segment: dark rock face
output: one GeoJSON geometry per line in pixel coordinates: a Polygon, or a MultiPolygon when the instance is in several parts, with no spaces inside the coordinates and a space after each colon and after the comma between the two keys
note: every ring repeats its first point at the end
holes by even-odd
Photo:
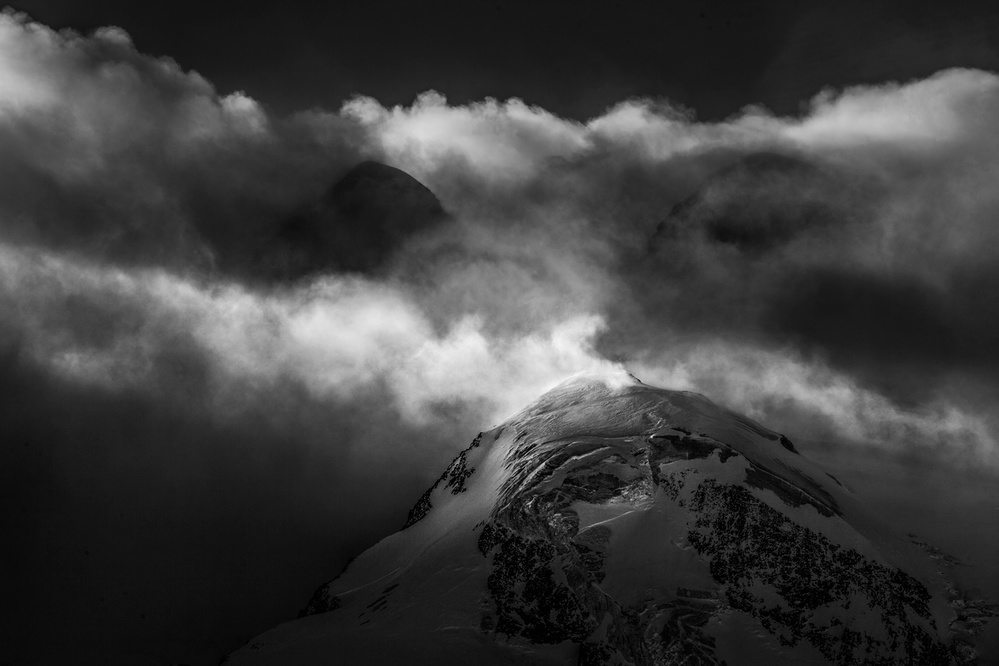
{"type": "Polygon", "coordinates": [[[488,588],[495,606],[495,615],[488,614],[483,617],[483,629],[513,636],[521,636],[538,643],[557,643],[567,640],[581,644],[580,663],[612,663],[616,661],[649,663],[638,615],[631,609],[624,608],[598,586],[604,577],[604,555],[611,531],[599,525],[580,532],[578,515],[569,506],[576,501],[608,501],[644,484],[644,478],[631,480],[607,473],[581,474],[546,492],[545,477],[531,491],[513,496],[482,529],[478,543],[481,554],[492,559],[492,571],[488,579],[488,588]],[[602,622],[606,626],[602,640],[590,640],[602,622]]]}
{"type": "MultiPolygon", "coordinates": [[[[746,487],[704,478],[685,462],[712,459],[718,464],[740,456],[728,445],[679,430],[649,435],[633,442],[593,437],[529,447],[531,456],[515,462],[503,500],[479,534],[479,550],[493,561],[488,586],[495,612],[483,617],[483,629],[540,643],[572,641],[580,645],[580,663],[681,664],[717,664],[714,639],[703,629],[723,606],[748,613],[783,645],[812,644],[833,664],[890,663],[953,664],[952,651],[925,629],[935,628],[927,607],[927,588],[906,573],[871,560],[855,550],[841,546],[759,501],[746,487]],[[676,595],[635,605],[623,604],[601,588],[612,530],[600,524],[580,531],[578,503],[601,504],[651,499],[659,492],[690,518],[686,540],[709,562],[710,574],[723,596],[708,590],[678,589],[676,595]],[[882,636],[857,630],[838,616],[837,609],[849,609],[851,604],[866,604],[881,617],[882,636]]],[[[771,490],[788,506],[812,505],[824,517],[835,515],[826,503],[759,465],[748,463],[745,484],[771,490]]]]}
{"type": "Polygon", "coordinates": [[[370,272],[377,269],[411,236],[439,224],[447,217],[439,200],[429,189],[404,171],[383,164],[368,161],[357,165],[335,183],[316,205],[286,221],[260,254],[258,264],[261,272],[273,279],[293,279],[325,272],[370,272]]]}
{"type": "MultiPolygon", "coordinates": [[[[316,589],[305,608],[298,612],[298,618],[321,613],[324,613],[338,609],[341,605],[341,601],[339,597],[327,593],[327,586],[322,586],[316,589]]],[[[332,582],[336,580],[346,572],[351,562],[356,558],[351,558],[332,582]]]]}
{"type": "Polygon", "coordinates": [[[433,507],[432,498],[442,483],[445,490],[450,490],[451,494],[458,494],[465,491],[465,482],[474,473],[474,468],[469,468],[467,464],[467,454],[473,449],[479,447],[483,433],[479,433],[469,446],[456,457],[442,475],[420,498],[409,512],[406,522],[403,527],[403,530],[417,523],[425,517],[433,507]]]}
{"type": "Polygon", "coordinates": [[[951,652],[913,619],[920,618],[935,629],[927,605],[930,595],[923,585],[904,572],[867,559],[857,551],[839,546],[820,534],[794,523],[750,494],[745,488],[706,480],[700,483],[687,503],[698,516],[687,538],[700,553],[710,558],[711,577],[722,585],[730,606],[755,616],[766,630],[790,646],[804,639],[816,647],[834,664],[868,663],[868,654],[904,654],[911,664],[951,664],[951,652]],[[816,621],[812,614],[821,607],[848,606],[858,598],[879,615],[884,637],[843,627],[843,621],[832,614],[825,622],[816,621]],[[775,591],[780,603],[767,602],[752,590],[763,587],[775,591]]]}
{"type": "Polygon", "coordinates": [[[341,603],[339,598],[335,596],[327,598],[324,594],[324,588],[318,588],[313,595],[306,607],[298,613],[298,617],[304,617],[310,615],[332,611],[338,609],[341,603]]]}

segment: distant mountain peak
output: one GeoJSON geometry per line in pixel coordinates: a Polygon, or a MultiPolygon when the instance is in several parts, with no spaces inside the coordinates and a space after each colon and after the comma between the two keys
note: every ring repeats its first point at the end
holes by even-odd
{"type": "Polygon", "coordinates": [[[439,200],[430,189],[405,171],[382,163],[368,160],[357,164],[337,180],[327,191],[322,200],[322,206],[331,207],[342,213],[358,215],[372,214],[389,217],[399,217],[395,221],[402,225],[413,224],[418,226],[421,218],[445,214],[439,200]]]}
{"type": "Polygon", "coordinates": [[[334,182],[314,205],[286,220],[260,253],[258,263],[265,274],[278,279],[293,279],[328,272],[371,272],[380,269],[410,237],[434,228],[448,217],[440,201],[431,190],[403,170],[374,161],[364,161],[354,166],[334,182]]]}
{"type": "Polygon", "coordinates": [[[784,245],[809,232],[836,223],[842,212],[829,204],[842,198],[846,185],[841,175],[804,155],[785,152],[761,151],[747,154],[708,176],[692,194],[676,204],[658,225],[650,241],[653,252],[667,250],[676,244],[696,240],[735,248],[745,253],[760,254],[784,245]]]}

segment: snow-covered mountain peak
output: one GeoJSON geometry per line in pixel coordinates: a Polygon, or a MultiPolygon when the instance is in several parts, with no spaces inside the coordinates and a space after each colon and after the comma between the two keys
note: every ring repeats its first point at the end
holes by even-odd
{"type": "Polygon", "coordinates": [[[628,371],[621,367],[617,366],[608,369],[590,370],[579,372],[570,376],[552,390],[574,386],[584,386],[595,387],[602,386],[608,389],[613,390],[628,386],[643,385],[643,382],[628,371]]]}
{"type": "Polygon", "coordinates": [[[414,505],[403,528],[360,555],[335,579],[319,589],[298,621],[280,625],[231,656],[239,664],[383,663],[580,664],[967,663],[970,647],[956,630],[946,582],[920,548],[865,519],[863,509],[839,483],[798,453],[787,438],[693,393],[654,388],[625,373],[589,374],[569,378],[496,429],[479,434],[414,505]]]}
{"type": "Polygon", "coordinates": [[[514,421],[526,415],[535,415],[544,412],[570,408],[581,408],[585,405],[627,393],[627,389],[645,385],[633,375],[622,369],[615,368],[610,370],[580,372],[569,377],[540,396],[509,420],[514,421]]]}
{"type": "MultiPolygon", "coordinates": [[[[756,457],[783,457],[786,452],[797,454],[792,443],[785,437],[715,404],[704,396],[693,392],[662,389],[645,384],[628,372],[622,370],[610,372],[590,372],[574,375],[544,394],[506,422],[499,429],[515,429],[520,436],[516,442],[525,438],[534,444],[570,439],[576,436],[605,437],[663,436],[680,433],[714,440],[715,444],[756,457]]],[[[513,446],[514,452],[524,447],[513,446]]]]}

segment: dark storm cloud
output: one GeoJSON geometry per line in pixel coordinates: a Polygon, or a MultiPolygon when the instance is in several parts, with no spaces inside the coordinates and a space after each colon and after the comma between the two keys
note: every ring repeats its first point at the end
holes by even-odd
{"type": "Polygon", "coordinates": [[[704,123],[665,101],[627,100],[584,124],[514,100],[453,106],[437,93],[422,94],[411,107],[384,107],[372,98],[357,97],[336,112],[318,110],[276,119],[245,94],[219,96],[207,81],[167,60],[139,55],[123,32],[109,27],[87,37],[51,31],[14,14],[3,15],[5,49],[3,130],[7,137],[33,137],[3,157],[4,168],[25,182],[4,195],[6,306],[27,353],[64,379],[144,387],[176,365],[181,375],[204,376],[212,399],[229,405],[240,381],[267,387],[295,381],[315,396],[336,401],[373,385],[386,393],[378,404],[420,424],[434,405],[470,404],[483,420],[498,419],[567,372],[607,364],[604,354],[667,369],[681,362],[688,346],[723,341],[800,355],[803,364],[822,363],[848,383],[920,407],[934,404],[954,373],[987,353],[978,325],[993,309],[959,285],[989,283],[993,241],[991,178],[996,172],[996,77],[983,71],[951,70],[917,82],[823,92],[801,119],[776,117],[753,107],[723,123],[704,123]],[[293,286],[244,285],[238,279],[288,216],[319,196],[334,177],[363,156],[375,156],[412,174],[438,195],[452,219],[408,238],[376,278],[332,275],[293,286]],[[895,345],[891,341],[918,322],[919,330],[895,345]],[[921,389],[904,389],[916,367],[921,389]]]}
{"type": "Polygon", "coordinates": [[[723,170],[708,178],[698,191],[667,216],[657,236],[656,257],[648,267],[674,287],[649,300],[650,312],[667,311],[676,316],[672,329],[739,337],[819,356],[857,381],[909,406],[930,402],[966,379],[995,381],[993,340],[997,312],[990,297],[996,257],[995,231],[996,199],[984,182],[995,175],[994,111],[996,103],[996,78],[980,72],[952,71],[914,84],[852,90],[838,98],[819,98],[811,117],[781,133],[798,139],[777,167],[758,162],[749,169],[723,170]]]}
{"type": "MultiPolygon", "coordinates": [[[[834,418],[841,430],[876,441],[892,440],[898,433],[882,424],[897,423],[912,441],[936,442],[943,436],[988,458],[994,455],[989,413],[965,414],[949,399],[965,378],[992,381],[989,345],[993,307],[987,296],[995,245],[995,198],[987,184],[995,175],[997,79],[983,71],[951,70],[920,81],[822,93],[802,119],[776,118],[753,108],[725,123],[698,123],[683,111],[641,100],[623,103],[584,125],[514,101],[454,107],[429,94],[409,108],[384,109],[372,100],[357,100],[346,108],[373,128],[387,154],[430,184],[465,222],[483,216],[474,233],[489,235],[491,247],[512,228],[526,241],[519,252],[536,266],[575,266],[569,286],[546,279],[552,299],[566,301],[571,288],[584,292],[607,326],[599,348],[610,356],[638,362],[668,378],[704,388],[743,408],[787,400],[834,418]],[[755,366],[752,350],[796,376],[754,387],[743,365],[755,366]],[[701,347],[726,356],[729,362],[704,365],[701,347]]],[[[510,306],[492,301],[487,316],[516,311],[518,322],[532,311],[515,300],[510,306]]]]}

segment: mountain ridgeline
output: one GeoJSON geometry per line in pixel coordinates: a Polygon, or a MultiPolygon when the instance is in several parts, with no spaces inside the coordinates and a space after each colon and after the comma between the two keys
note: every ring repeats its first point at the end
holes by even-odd
{"type": "Polygon", "coordinates": [[[654,388],[624,374],[578,376],[553,389],[505,423],[476,437],[412,508],[404,527],[355,558],[338,577],[318,589],[299,619],[265,632],[229,657],[230,664],[634,664],[961,664],[974,662],[973,636],[992,607],[960,597],[923,545],[901,537],[870,520],[850,491],[799,454],[786,437],[719,407],[700,395],[654,388]]]}

